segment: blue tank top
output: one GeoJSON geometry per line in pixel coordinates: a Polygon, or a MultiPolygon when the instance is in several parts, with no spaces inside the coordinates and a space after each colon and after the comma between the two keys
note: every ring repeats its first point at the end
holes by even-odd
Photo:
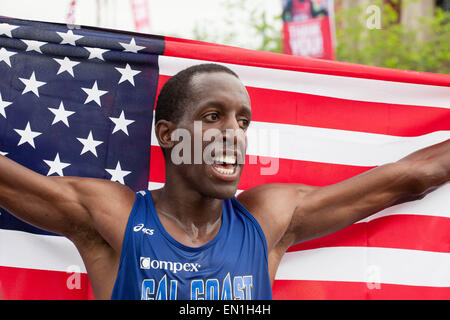
{"type": "Polygon", "coordinates": [[[200,247],[189,247],[180,243],[168,234],[160,222],[155,209],[150,191],[141,191],[136,194],[136,199],[128,220],[123,242],[119,268],[111,299],[174,300],[267,300],[272,299],[271,285],[268,270],[268,263],[266,239],[257,221],[234,197],[223,201],[222,223],[219,232],[211,241],[200,247]]]}

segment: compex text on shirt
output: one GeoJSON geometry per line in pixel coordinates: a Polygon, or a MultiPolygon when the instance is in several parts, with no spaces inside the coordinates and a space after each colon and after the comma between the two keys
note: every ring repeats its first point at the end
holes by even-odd
{"type": "Polygon", "coordinates": [[[185,263],[169,261],[163,261],[152,259],[149,257],[140,257],[140,269],[152,269],[169,270],[174,273],[181,271],[192,272],[198,272],[201,264],[195,263],[185,263]]]}

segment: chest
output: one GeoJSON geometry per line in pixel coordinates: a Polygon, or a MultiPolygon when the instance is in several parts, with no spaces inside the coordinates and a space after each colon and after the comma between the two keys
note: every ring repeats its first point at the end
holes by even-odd
{"type": "Polygon", "coordinates": [[[236,232],[222,232],[211,241],[202,247],[192,248],[183,245],[155,229],[147,229],[134,236],[132,250],[134,254],[129,264],[133,264],[140,290],[141,299],[170,300],[180,299],[195,300],[211,300],[252,299],[254,294],[254,288],[261,285],[257,283],[267,282],[267,261],[264,248],[260,244],[260,239],[250,232],[239,228],[236,232]]]}

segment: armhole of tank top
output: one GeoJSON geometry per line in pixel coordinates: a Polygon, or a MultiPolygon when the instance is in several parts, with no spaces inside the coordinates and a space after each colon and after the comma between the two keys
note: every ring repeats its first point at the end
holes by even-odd
{"type": "Polygon", "coordinates": [[[122,259],[127,252],[128,252],[129,246],[128,242],[129,236],[131,232],[132,224],[132,220],[135,216],[136,214],[136,210],[138,210],[138,203],[143,200],[145,201],[145,197],[147,196],[147,192],[145,195],[141,195],[139,191],[136,195],[134,203],[132,208],[129,214],[125,231],[122,246],[120,261],[122,261],[122,259]],[[139,197],[141,197],[144,199],[139,199],[139,197]]]}
{"type": "Polygon", "coordinates": [[[131,227],[132,223],[131,222],[134,216],[137,209],[138,204],[140,195],[137,193],[135,193],[135,200],[133,204],[133,206],[130,212],[127,220],[127,224],[125,230],[122,242],[121,252],[118,269],[114,283],[112,292],[111,297],[115,294],[116,286],[121,268],[126,255],[128,253],[129,245],[129,240],[128,242],[131,227]]]}
{"type": "Polygon", "coordinates": [[[236,206],[240,209],[242,213],[246,215],[249,219],[255,226],[262,240],[265,250],[265,255],[267,262],[268,260],[268,250],[267,241],[264,233],[259,223],[253,215],[238,201],[236,197],[232,197],[234,198],[231,198],[231,201],[236,204],[236,206]]]}

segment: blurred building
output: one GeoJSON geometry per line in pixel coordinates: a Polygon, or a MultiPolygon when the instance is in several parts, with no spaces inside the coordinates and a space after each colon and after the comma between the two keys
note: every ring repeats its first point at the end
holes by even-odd
{"type": "MultiPolygon", "coordinates": [[[[450,0],[383,0],[383,3],[389,4],[397,13],[398,23],[401,23],[409,28],[416,30],[420,25],[420,17],[428,17],[430,18],[434,16],[436,12],[436,8],[440,8],[445,11],[450,11],[450,0]]],[[[335,11],[350,9],[359,6],[363,8],[374,4],[372,0],[335,0],[335,11]]],[[[420,30],[417,35],[419,40],[424,40],[427,35],[427,30],[420,30]]]]}
{"type": "MultiPolygon", "coordinates": [[[[439,7],[446,11],[450,11],[450,0],[421,0],[419,1],[409,2],[402,6],[400,5],[398,9],[400,14],[401,23],[414,29],[418,29],[420,21],[417,17],[434,17],[436,7],[439,7]]],[[[418,40],[422,40],[426,39],[427,35],[427,30],[420,30],[417,36],[418,40]]]]}
{"type": "MultiPolygon", "coordinates": [[[[406,25],[417,26],[417,17],[430,17],[435,14],[435,10],[438,6],[445,11],[450,11],[450,0],[415,0],[411,1],[393,0],[384,0],[383,2],[389,4],[397,11],[400,23],[402,23],[406,25]]],[[[335,0],[335,4],[336,10],[353,8],[357,6],[368,6],[373,4],[373,1],[369,0],[335,0]]]]}

